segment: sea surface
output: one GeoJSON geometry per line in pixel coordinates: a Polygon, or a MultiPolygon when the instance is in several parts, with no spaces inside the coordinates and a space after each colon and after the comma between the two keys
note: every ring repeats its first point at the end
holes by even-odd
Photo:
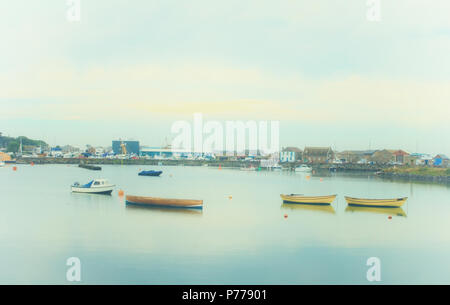
{"type": "Polygon", "coordinates": [[[367,260],[372,257],[379,258],[382,284],[450,284],[450,187],[443,185],[397,182],[361,175],[318,173],[311,175],[291,172],[243,171],[236,169],[178,166],[104,166],[100,172],[86,170],[73,165],[17,165],[17,172],[9,165],[0,169],[0,284],[73,284],[66,279],[68,257],[78,257],[81,263],[81,284],[375,284],[367,280],[367,260]],[[123,197],[118,196],[118,190],[134,195],[205,200],[202,212],[176,210],[127,207],[123,197]],[[401,210],[348,208],[344,196],[377,198],[410,197],[401,210]],[[280,193],[300,193],[308,195],[339,195],[330,208],[299,205],[282,205],[280,193]],[[86,183],[94,178],[106,178],[117,186],[111,196],[70,193],[70,185],[75,182],[86,183]],[[140,169],[163,169],[162,177],[142,177],[137,175],[140,169]]]}

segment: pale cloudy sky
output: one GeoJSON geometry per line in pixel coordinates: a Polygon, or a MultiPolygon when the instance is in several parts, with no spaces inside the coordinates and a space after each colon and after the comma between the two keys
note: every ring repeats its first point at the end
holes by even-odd
{"type": "Polygon", "coordinates": [[[194,112],[201,112],[206,120],[280,120],[280,143],[284,146],[332,146],[338,149],[400,148],[412,151],[450,153],[449,133],[450,93],[450,0],[382,0],[381,22],[369,22],[366,18],[367,8],[365,0],[282,0],[278,1],[250,0],[209,1],[205,0],[132,0],[81,0],[81,21],[71,23],[66,20],[66,0],[0,0],[0,132],[14,136],[22,135],[43,139],[52,144],[109,145],[113,138],[136,138],[146,145],[161,146],[165,138],[171,136],[170,128],[175,119],[192,121],[194,112]]]}

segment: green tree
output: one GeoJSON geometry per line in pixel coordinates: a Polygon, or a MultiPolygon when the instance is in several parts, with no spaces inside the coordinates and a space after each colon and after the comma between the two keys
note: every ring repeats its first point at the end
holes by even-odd
{"type": "Polygon", "coordinates": [[[7,152],[10,152],[17,153],[19,149],[19,143],[16,141],[10,141],[7,146],[7,152]]]}

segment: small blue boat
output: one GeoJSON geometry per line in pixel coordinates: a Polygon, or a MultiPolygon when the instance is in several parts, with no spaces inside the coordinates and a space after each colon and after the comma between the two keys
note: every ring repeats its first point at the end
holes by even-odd
{"type": "Polygon", "coordinates": [[[160,176],[162,173],[162,171],[148,170],[150,171],[142,171],[137,175],[142,176],[160,176]]]}

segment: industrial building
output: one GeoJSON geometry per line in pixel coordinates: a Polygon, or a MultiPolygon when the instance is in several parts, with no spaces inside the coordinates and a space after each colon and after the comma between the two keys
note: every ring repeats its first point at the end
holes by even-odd
{"type": "Polygon", "coordinates": [[[140,153],[140,145],[139,141],[124,141],[118,140],[116,141],[112,141],[112,148],[113,152],[115,155],[126,154],[132,154],[139,155],[140,153]]]}

